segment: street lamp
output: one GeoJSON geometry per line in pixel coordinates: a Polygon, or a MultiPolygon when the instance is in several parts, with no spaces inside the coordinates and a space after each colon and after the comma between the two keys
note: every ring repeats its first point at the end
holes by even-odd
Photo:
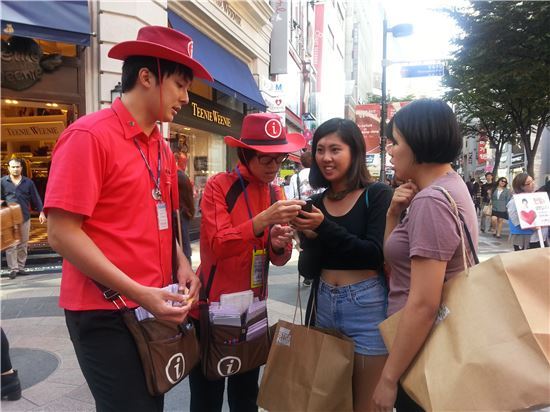
{"type": "Polygon", "coordinates": [[[404,37],[412,34],[413,28],[412,24],[401,24],[388,28],[385,14],[384,13],[383,28],[383,48],[382,71],[381,96],[380,132],[380,153],[381,159],[380,181],[385,182],[386,150],[386,121],[387,113],[386,90],[386,68],[388,64],[387,59],[387,33],[391,32],[394,37],[404,37]]]}
{"type": "Polygon", "coordinates": [[[111,103],[113,103],[116,99],[117,97],[121,97],[122,93],[122,89],[121,82],[118,82],[115,86],[110,92],[111,96],[111,103]]]}

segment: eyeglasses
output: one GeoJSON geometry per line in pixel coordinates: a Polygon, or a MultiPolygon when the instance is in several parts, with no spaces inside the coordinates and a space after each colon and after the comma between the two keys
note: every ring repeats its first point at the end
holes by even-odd
{"type": "Polygon", "coordinates": [[[288,158],[288,154],[281,154],[275,157],[267,155],[257,155],[258,162],[262,165],[266,166],[274,162],[277,164],[281,164],[283,162],[288,158]]]}
{"type": "Polygon", "coordinates": [[[508,182],[504,180],[501,180],[501,183],[507,184],[508,182]]]}
{"type": "Polygon", "coordinates": [[[527,181],[522,185],[524,186],[528,186],[533,184],[536,182],[533,180],[531,181],[527,181]]]}

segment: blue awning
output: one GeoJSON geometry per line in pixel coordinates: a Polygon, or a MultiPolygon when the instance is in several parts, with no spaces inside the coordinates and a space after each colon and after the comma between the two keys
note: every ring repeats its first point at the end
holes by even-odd
{"type": "Polygon", "coordinates": [[[264,112],[267,107],[263,99],[256,83],[248,67],[245,63],[234,56],[221,46],[209,38],[197,29],[169,9],[169,20],[173,28],[191,37],[194,43],[193,52],[193,57],[197,59],[210,73],[214,79],[213,83],[207,82],[214,88],[264,112]]]}
{"type": "Polygon", "coordinates": [[[8,34],[16,36],[34,38],[51,41],[56,41],[86,46],[90,45],[90,18],[87,0],[69,1],[48,0],[36,1],[7,1],[1,0],[1,24],[2,34],[8,34]]]}

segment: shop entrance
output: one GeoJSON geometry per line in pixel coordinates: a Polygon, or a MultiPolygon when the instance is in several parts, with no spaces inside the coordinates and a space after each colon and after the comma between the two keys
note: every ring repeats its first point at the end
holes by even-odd
{"type": "MultiPolygon", "coordinates": [[[[8,161],[13,158],[20,158],[23,162],[23,175],[33,180],[43,202],[51,163],[51,154],[56,141],[65,128],[77,118],[77,106],[53,102],[27,101],[11,99],[2,99],[1,108],[1,171],[2,175],[8,174],[8,161]]],[[[41,225],[38,221],[38,215],[37,211],[31,211],[31,231],[29,245],[29,250],[48,248],[46,229],[46,225],[41,225]]]]}

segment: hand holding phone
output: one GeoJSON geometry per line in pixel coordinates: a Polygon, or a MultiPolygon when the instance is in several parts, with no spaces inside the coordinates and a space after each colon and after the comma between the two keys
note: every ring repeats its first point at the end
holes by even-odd
{"type": "Polygon", "coordinates": [[[306,202],[306,204],[302,206],[302,210],[306,212],[311,213],[312,212],[313,200],[311,199],[307,199],[306,202]]]}

